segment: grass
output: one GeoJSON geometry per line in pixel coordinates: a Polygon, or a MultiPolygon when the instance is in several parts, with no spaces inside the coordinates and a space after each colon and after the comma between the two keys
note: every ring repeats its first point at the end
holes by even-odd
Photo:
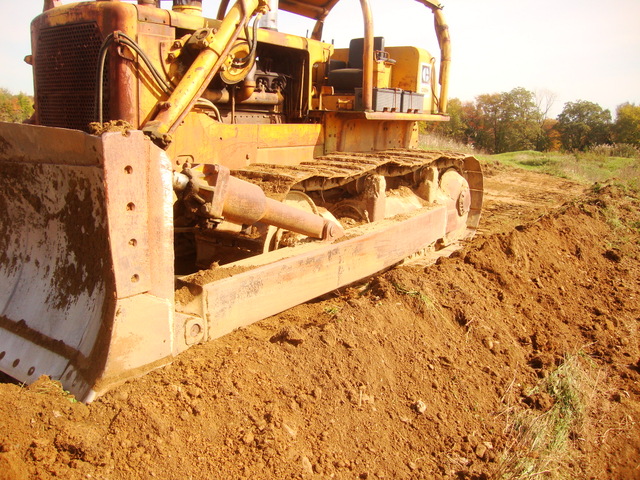
{"type": "Polygon", "coordinates": [[[529,392],[529,396],[536,394],[545,394],[551,398],[552,406],[545,412],[530,409],[517,412],[511,417],[507,427],[511,440],[500,461],[500,478],[504,480],[525,480],[543,478],[574,478],[567,464],[574,450],[573,441],[579,441],[581,431],[598,383],[595,364],[584,354],[578,354],[569,357],[558,367],[529,392]]]}
{"type": "Polygon", "coordinates": [[[43,376],[27,388],[37,394],[60,396],[67,399],[70,403],[76,403],[77,401],[75,397],[68,391],[64,390],[60,382],[45,376],[43,376]]]}
{"type": "Polygon", "coordinates": [[[433,303],[425,294],[417,290],[410,290],[397,283],[394,282],[393,285],[397,292],[406,295],[413,297],[418,298],[428,305],[432,305],[433,303]]]}
{"type": "Polygon", "coordinates": [[[522,151],[492,155],[488,155],[476,150],[472,146],[457,142],[448,137],[436,134],[421,134],[419,144],[421,148],[449,151],[454,151],[471,154],[488,164],[496,163],[552,175],[585,184],[612,182],[617,182],[640,193],[640,159],[637,153],[632,157],[614,156],[618,151],[615,146],[597,146],[587,152],[568,153],[554,152],[522,151]]]}
{"type": "Polygon", "coordinates": [[[341,307],[334,305],[329,305],[324,308],[324,312],[328,315],[332,317],[337,317],[341,310],[341,307]]]}
{"type": "Polygon", "coordinates": [[[591,190],[595,193],[603,195],[599,199],[599,203],[600,211],[605,221],[611,229],[612,234],[610,241],[612,247],[625,249],[628,243],[635,243],[640,244],[640,238],[637,237],[640,232],[640,178],[631,176],[622,181],[613,182],[613,186],[618,187],[611,190],[613,196],[624,196],[617,201],[610,201],[607,197],[607,187],[611,184],[604,184],[596,183],[592,185],[591,190]]]}
{"type": "Polygon", "coordinates": [[[436,305],[427,295],[420,291],[416,290],[410,290],[406,288],[401,285],[394,282],[392,283],[394,287],[398,293],[412,297],[417,298],[423,302],[428,308],[435,310],[441,315],[443,314],[439,310],[436,305]]]}
{"type": "Polygon", "coordinates": [[[586,184],[610,182],[618,182],[636,191],[640,190],[640,160],[636,158],[626,158],[592,154],[567,154],[555,152],[519,151],[494,155],[479,155],[478,157],[488,163],[495,162],[510,166],[552,175],[586,184]]]}
{"type": "Polygon", "coordinates": [[[412,290],[408,289],[401,285],[397,283],[393,282],[392,284],[397,292],[404,295],[415,298],[419,299],[424,305],[436,315],[443,320],[445,319],[444,314],[441,309],[434,301],[421,291],[417,290],[412,290]]]}
{"type": "Polygon", "coordinates": [[[476,154],[477,152],[473,147],[456,141],[446,136],[431,133],[427,134],[420,134],[419,147],[428,150],[437,150],[461,152],[471,154],[476,154]]]}

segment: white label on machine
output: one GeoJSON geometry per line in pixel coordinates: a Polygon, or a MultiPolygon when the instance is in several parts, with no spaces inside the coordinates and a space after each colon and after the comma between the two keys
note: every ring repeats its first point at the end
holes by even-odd
{"type": "Polygon", "coordinates": [[[431,86],[431,64],[421,64],[421,84],[420,93],[429,93],[431,86]]]}

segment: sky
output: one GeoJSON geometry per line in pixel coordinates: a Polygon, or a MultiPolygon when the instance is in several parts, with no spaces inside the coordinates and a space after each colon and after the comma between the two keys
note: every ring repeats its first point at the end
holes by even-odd
{"type": "MultiPolygon", "coordinates": [[[[626,102],[640,104],[640,0],[449,0],[442,0],[452,39],[452,56],[450,97],[470,101],[480,94],[507,92],[519,86],[545,97],[554,99],[548,115],[554,117],[560,113],[566,102],[585,100],[596,103],[615,114],[616,106],[626,102]]],[[[33,93],[31,69],[22,59],[30,53],[29,26],[31,19],[42,11],[42,0],[0,0],[2,6],[0,54],[0,86],[14,92],[33,93]]],[[[375,35],[384,36],[386,45],[413,45],[425,48],[438,57],[439,51],[433,28],[433,16],[427,8],[412,0],[371,0],[375,35]]],[[[327,18],[324,41],[335,42],[336,47],[347,46],[350,38],[362,36],[360,0],[342,0],[327,18]]],[[[294,15],[280,14],[279,30],[305,36],[314,23],[294,15]]],[[[215,0],[204,0],[205,16],[215,16],[219,2],[215,0]]],[[[171,1],[162,1],[163,8],[170,8],[171,1]]]]}

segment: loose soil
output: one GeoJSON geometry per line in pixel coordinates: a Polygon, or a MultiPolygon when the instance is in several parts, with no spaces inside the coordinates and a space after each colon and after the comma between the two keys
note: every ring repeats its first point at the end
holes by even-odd
{"type": "Polygon", "coordinates": [[[379,479],[573,478],[578,479],[640,479],[640,232],[640,200],[611,185],[593,193],[562,179],[487,165],[486,204],[481,233],[461,251],[427,268],[415,265],[399,267],[186,352],[171,365],[118,388],[89,405],[78,404],[45,376],[29,387],[0,382],[0,480],[11,479],[379,479]],[[536,477],[510,475],[505,457],[532,458],[542,454],[517,441],[517,419],[524,414],[547,416],[556,400],[548,393],[534,390],[541,380],[548,378],[567,358],[580,357],[590,381],[584,392],[585,418],[570,427],[566,449],[536,477]]]}

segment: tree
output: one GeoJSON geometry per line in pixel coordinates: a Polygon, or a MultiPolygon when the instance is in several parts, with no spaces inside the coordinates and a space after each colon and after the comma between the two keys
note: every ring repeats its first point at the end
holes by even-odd
{"type": "Polygon", "coordinates": [[[614,138],[617,143],[625,143],[640,146],[640,107],[627,102],[618,106],[616,110],[616,120],[613,128],[614,138]]]}
{"type": "Polygon", "coordinates": [[[542,134],[542,116],[537,107],[534,94],[521,86],[510,91],[497,94],[486,94],[476,97],[475,108],[470,111],[468,122],[472,132],[472,136],[477,146],[494,153],[531,149],[535,148],[542,134]]]}
{"type": "Polygon", "coordinates": [[[549,112],[553,106],[557,98],[556,92],[546,89],[537,89],[535,92],[535,98],[537,109],[540,115],[540,125],[541,133],[537,140],[535,150],[540,151],[556,151],[560,150],[560,135],[556,127],[558,121],[548,118],[549,112]]]}
{"type": "Polygon", "coordinates": [[[538,89],[535,93],[535,97],[537,108],[542,117],[543,121],[547,119],[548,114],[551,109],[557,98],[557,94],[551,90],[545,89],[538,89]]]}
{"type": "Polygon", "coordinates": [[[448,103],[448,109],[447,113],[451,119],[447,122],[432,122],[424,124],[424,131],[428,133],[434,133],[454,140],[457,142],[465,144],[469,142],[469,129],[466,116],[465,105],[458,98],[451,98],[448,103]]]}
{"type": "Polygon", "coordinates": [[[541,128],[543,117],[539,110],[535,100],[535,95],[531,92],[521,87],[519,87],[502,94],[502,101],[503,115],[502,122],[504,126],[503,132],[504,136],[500,151],[504,152],[508,151],[527,150],[535,148],[542,134],[541,128]]]}
{"type": "Polygon", "coordinates": [[[29,118],[33,113],[33,99],[22,92],[17,95],[12,94],[6,89],[0,87],[0,121],[11,122],[21,122],[29,118]]]}
{"type": "Polygon", "coordinates": [[[579,100],[579,101],[566,103],[563,110],[557,118],[558,122],[558,128],[561,134],[563,148],[567,150],[579,150],[584,151],[589,147],[594,145],[610,143],[611,139],[611,115],[609,110],[604,110],[598,105],[590,101],[579,100]]]}
{"type": "Polygon", "coordinates": [[[500,94],[484,94],[476,97],[475,102],[467,111],[468,117],[468,122],[474,143],[478,148],[492,152],[496,151],[498,144],[499,128],[500,94]]]}
{"type": "Polygon", "coordinates": [[[557,128],[558,120],[547,118],[543,121],[542,128],[543,134],[537,146],[536,150],[541,151],[560,151],[562,146],[561,141],[561,135],[557,128]]]}

